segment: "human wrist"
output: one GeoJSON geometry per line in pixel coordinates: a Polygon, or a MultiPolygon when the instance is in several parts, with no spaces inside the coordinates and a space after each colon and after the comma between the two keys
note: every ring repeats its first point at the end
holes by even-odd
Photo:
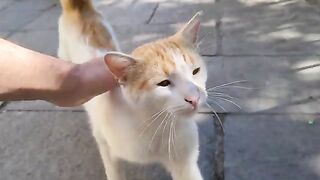
{"type": "Polygon", "coordinates": [[[47,100],[54,103],[58,105],[64,105],[64,103],[68,104],[69,102],[76,93],[80,85],[80,65],[67,62],[60,60],[56,60],[60,62],[55,71],[56,73],[56,77],[54,82],[44,94],[43,100],[47,100]]]}

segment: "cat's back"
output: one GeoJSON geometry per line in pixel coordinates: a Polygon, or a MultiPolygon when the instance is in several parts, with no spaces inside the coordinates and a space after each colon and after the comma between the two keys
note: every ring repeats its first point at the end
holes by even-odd
{"type": "Polygon", "coordinates": [[[99,12],[96,11],[91,1],[92,0],[60,0],[62,7],[63,11],[59,19],[59,50],[58,55],[61,57],[76,63],[82,63],[96,57],[101,57],[108,51],[120,50],[116,36],[112,28],[109,24],[106,19],[103,19],[99,12]]]}

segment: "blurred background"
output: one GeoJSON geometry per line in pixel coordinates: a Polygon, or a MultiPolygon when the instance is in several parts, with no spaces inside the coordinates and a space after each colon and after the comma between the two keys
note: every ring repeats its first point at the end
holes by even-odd
{"type": "MultiPolygon", "coordinates": [[[[200,35],[199,51],[207,63],[209,73],[208,88],[218,86],[215,90],[219,93],[210,103],[224,122],[225,133],[224,144],[224,160],[225,180],[313,180],[320,179],[320,22],[320,3],[316,0],[135,0],[94,0],[96,7],[114,27],[124,51],[128,52],[138,45],[173,33],[199,10],[204,11],[200,35]]],[[[41,101],[0,103],[0,180],[72,180],[101,180],[105,179],[104,171],[95,142],[91,135],[86,115],[81,107],[69,108],[60,108],[41,101]]],[[[61,10],[58,0],[0,0],[0,37],[14,42],[25,47],[50,55],[56,56],[58,38],[57,23],[61,10]]],[[[208,114],[205,121],[199,123],[201,147],[199,163],[205,180],[213,179],[215,156],[216,145],[217,135],[214,130],[212,117],[208,114]]],[[[129,180],[170,179],[164,170],[156,166],[145,167],[122,163],[129,180]]]]}

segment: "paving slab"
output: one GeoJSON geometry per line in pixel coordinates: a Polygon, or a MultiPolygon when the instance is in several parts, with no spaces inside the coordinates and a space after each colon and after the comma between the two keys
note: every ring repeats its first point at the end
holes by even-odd
{"type": "Polygon", "coordinates": [[[40,30],[38,29],[45,30],[54,29],[58,29],[58,19],[61,13],[61,8],[60,6],[56,6],[47,11],[39,17],[37,18],[29,24],[22,28],[22,30],[40,30]]]}
{"type": "Polygon", "coordinates": [[[0,139],[1,143],[0,148],[0,170],[1,178],[6,180],[17,179],[49,180],[58,179],[64,180],[71,179],[103,179],[103,170],[101,161],[96,147],[83,113],[52,113],[22,112],[17,112],[13,113],[0,113],[0,120],[1,134],[0,139]]]}
{"type": "MultiPolygon", "coordinates": [[[[129,52],[139,45],[148,42],[161,38],[166,37],[172,35],[180,29],[185,24],[161,24],[153,25],[149,25],[127,26],[115,26],[115,30],[119,38],[120,45],[125,52],[129,52]]],[[[199,36],[199,40],[201,39],[202,41],[199,46],[199,50],[200,54],[211,55],[216,53],[216,49],[215,37],[216,33],[215,32],[215,28],[213,24],[209,25],[205,25],[201,26],[199,36]]]]}
{"type": "Polygon", "coordinates": [[[58,44],[58,34],[57,30],[25,30],[27,31],[18,32],[13,35],[9,37],[9,40],[14,42],[20,45],[33,50],[50,55],[56,56],[57,52],[58,44]]]}
{"type": "Polygon", "coordinates": [[[226,117],[225,126],[225,154],[226,180],[299,180],[303,179],[308,180],[313,180],[320,179],[320,146],[319,142],[320,134],[320,122],[319,116],[311,115],[288,114],[286,115],[239,115],[235,116],[231,115],[226,117]],[[314,124],[309,122],[310,120],[315,120],[314,124]]]}
{"type": "Polygon", "coordinates": [[[215,5],[215,0],[197,0],[193,1],[189,0],[182,0],[178,1],[169,1],[162,3],[160,3],[158,8],[154,16],[151,21],[151,24],[169,24],[184,23],[190,19],[195,13],[199,11],[203,11],[203,15],[202,19],[204,23],[211,23],[209,24],[215,23],[215,21],[218,17],[218,11],[215,10],[216,6],[215,5]]]}
{"type": "Polygon", "coordinates": [[[292,0],[288,1],[274,0],[222,0],[221,5],[223,12],[221,33],[222,35],[222,53],[226,55],[284,55],[319,54],[320,41],[320,31],[315,24],[320,24],[320,17],[318,12],[303,0],[292,0]]]}
{"type": "MultiPolygon", "coordinates": [[[[255,113],[259,112],[270,113],[282,113],[286,112],[299,113],[316,113],[320,112],[320,86],[318,82],[320,81],[320,58],[316,56],[283,56],[275,57],[269,56],[263,57],[256,56],[252,57],[215,57],[207,58],[207,66],[209,71],[207,87],[212,87],[231,82],[236,81],[246,80],[246,83],[233,84],[230,88],[225,87],[213,89],[216,91],[226,93],[237,98],[231,98],[231,100],[236,102],[242,106],[241,110],[227,101],[215,98],[220,105],[224,106],[227,112],[238,112],[255,113]],[[314,67],[311,66],[319,64],[314,67]]],[[[224,111],[216,105],[215,109],[222,112],[224,111]]],[[[221,98],[221,94],[217,95],[221,98]]]]}
{"type": "Polygon", "coordinates": [[[26,0],[22,1],[16,1],[13,3],[9,4],[9,6],[0,12],[0,18],[1,16],[0,25],[0,31],[7,31],[16,30],[21,28],[31,22],[37,17],[41,15],[44,11],[49,9],[57,5],[58,2],[54,0],[45,0],[47,1],[39,0],[26,0]]]}
{"type": "Polygon", "coordinates": [[[59,107],[47,102],[39,100],[35,101],[12,101],[6,105],[7,106],[3,109],[6,111],[84,111],[84,109],[82,106],[72,107],[59,107]]]}
{"type": "Polygon", "coordinates": [[[19,0],[15,0],[15,2],[14,3],[10,5],[9,9],[12,11],[18,11],[16,12],[23,11],[21,12],[28,11],[40,11],[47,10],[54,6],[57,6],[59,3],[59,1],[53,0],[19,0]]]}
{"type": "MultiPolygon", "coordinates": [[[[87,122],[85,113],[77,112],[70,113],[66,112],[2,112],[0,115],[0,146],[0,170],[1,178],[9,180],[11,179],[54,180],[59,179],[63,180],[72,179],[84,180],[91,179],[105,179],[104,172],[98,151],[87,122]]],[[[213,153],[213,134],[211,121],[206,121],[200,124],[201,142],[201,150],[200,165],[205,176],[205,180],[209,180],[212,168],[212,163],[210,163],[213,153]]],[[[122,163],[129,180],[140,179],[138,180],[151,179],[169,179],[165,172],[156,166],[145,167],[122,163]]]]}
{"type": "Polygon", "coordinates": [[[116,25],[125,25],[144,24],[147,22],[153,12],[153,11],[157,5],[157,2],[153,1],[136,1],[132,0],[126,1],[112,1],[104,0],[102,1],[97,1],[96,4],[97,9],[101,12],[105,18],[107,18],[110,23],[116,25]]]}
{"type": "Polygon", "coordinates": [[[24,26],[29,23],[34,19],[40,15],[41,15],[41,12],[37,11],[18,11],[11,8],[6,8],[5,10],[1,11],[0,12],[0,18],[1,16],[0,25],[0,31],[11,31],[16,30],[24,26]]]}

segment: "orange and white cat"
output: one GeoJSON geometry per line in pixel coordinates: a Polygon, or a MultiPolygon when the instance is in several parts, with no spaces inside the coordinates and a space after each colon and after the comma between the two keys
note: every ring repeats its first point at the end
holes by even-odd
{"type": "Polygon", "coordinates": [[[197,163],[199,151],[198,132],[194,118],[200,104],[204,103],[207,96],[205,85],[207,78],[206,67],[201,57],[195,50],[200,21],[199,12],[194,16],[182,29],[172,36],[142,45],[128,55],[116,51],[120,51],[115,35],[111,27],[94,8],[90,0],[61,0],[63,12],[59,20],[59,48],[58,53],[61,58],[70,60],[76,63],[82,63],[95,57],[100,57],[106,54],[105,59],[106,66],[119,81],[119,87],[96,97],[85,104],[85,108],[89,115],[93,133],[103,160],[108,180],[125,180],[124,174],[119,168],[119,160],[125,160],[131,162],[143,164],[154,163],[160,163],[170,172],[174,180],[203,180],[197,163]]]}

